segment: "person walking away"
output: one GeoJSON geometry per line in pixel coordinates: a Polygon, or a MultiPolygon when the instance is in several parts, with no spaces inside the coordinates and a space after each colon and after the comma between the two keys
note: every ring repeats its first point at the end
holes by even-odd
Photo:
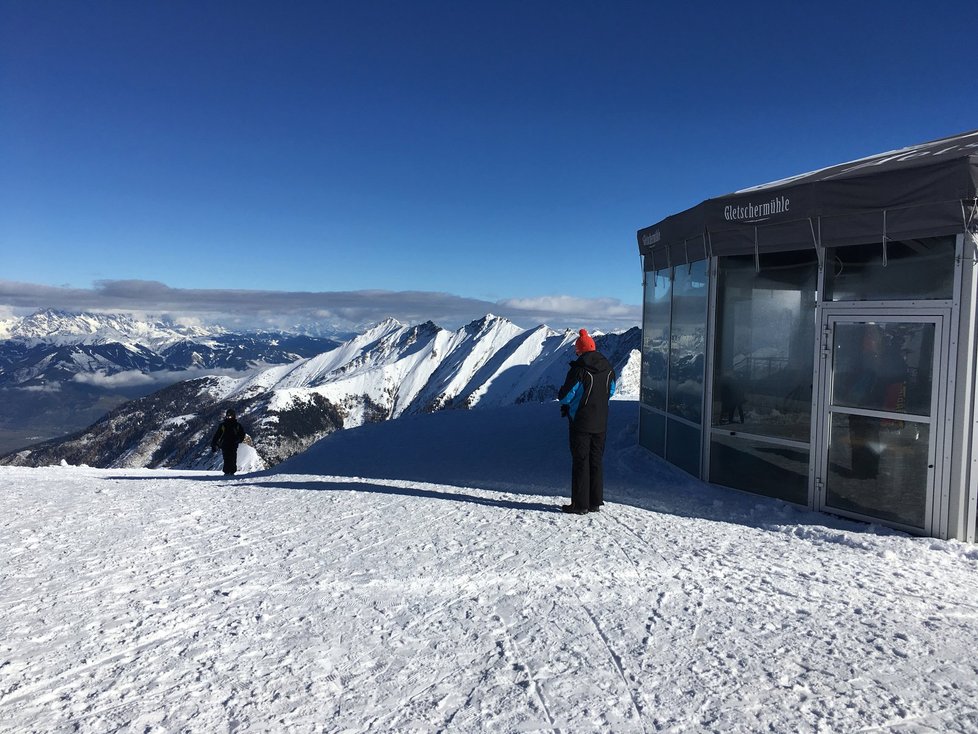
{"type": "Polygon", "coordinates": [[[562,511],[574,514],[585,514],[598,511],[603,502],[603,457],[606,439],[609,399],[614,395],[616,387],[616,375],[609,361],[598,351],[592,338],[585,329],[581,329],[574,346],[578,358],[571,363],[564,383],[557,394],[561,407],[561,415],[569,418],[570,449],[572,458],[572,481],[571,504],[561,506],[562,511]]]}
{"type": "Polygon", "coordinates": [[[211,444],[212,453],[216,452],[219,447],[223,455],[223,472],[226,476],[235,474],[237,467],[237,446],[244,441],[246,433],[243,427],[236,419],[236,415],[234,409],[228,409],[223,420],[214,435],[211,444]]]}

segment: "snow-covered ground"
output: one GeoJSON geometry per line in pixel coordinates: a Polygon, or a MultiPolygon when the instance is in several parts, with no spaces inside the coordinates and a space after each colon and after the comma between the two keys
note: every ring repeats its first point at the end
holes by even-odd
{"type": "Polygon", "coordinates": [[[0,732],[102,731],[366,731],[978,732],[978,547],[914,538],[700,483],[658,461],[636,445],[637,406],[613,403],[604,511],[583,517],[559,513],[570,475],[565,426],[553,404],[416,416],[335,434],[274,471],[227,480],[217,472],[109,470],[70,467],[0,468],[0,732]]]}

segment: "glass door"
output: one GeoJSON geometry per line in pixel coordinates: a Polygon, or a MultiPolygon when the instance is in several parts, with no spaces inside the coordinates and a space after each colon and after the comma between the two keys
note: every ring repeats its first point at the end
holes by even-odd
{"type": "Polygon", "coordinates": [[[905,316],[848,312],[826,313],[823,320],[822,356],[823,376],[819,466],[816,482],[816,502],[821,510],[868,520],[878,520],[910,530],[931,531],[935,482],[935,459],[941,409],[938,386],[942,383],[940,358],[944,327],[944,316],[905,316]]]}

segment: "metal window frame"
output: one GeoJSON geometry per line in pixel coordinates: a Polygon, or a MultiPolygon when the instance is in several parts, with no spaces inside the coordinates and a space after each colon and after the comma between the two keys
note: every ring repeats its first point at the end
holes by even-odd
{"type": "Polygon", "coordinates": [[[707,341],[705,353],[703,402],[701,410],[702,422],[701,430],[700,469],[700,479],[710,481],[711,439],[713,428],[713,420],[714,366],[716,354],[716,332],[719,277],[719,256],[710,256],[708,266],[708,286],[706,336],[707,341]]]}
{"type": "Polygon", "coordinates": [[[978,455],[978,339],[976,333],[978,322],[978,235],[969,232],[958,236],[957,279],[956,302],[957,366],[957,388],[952,397],[957,410],[954,426],[949,512],[949,535],[972,543],[978,540],[978,455]]]}

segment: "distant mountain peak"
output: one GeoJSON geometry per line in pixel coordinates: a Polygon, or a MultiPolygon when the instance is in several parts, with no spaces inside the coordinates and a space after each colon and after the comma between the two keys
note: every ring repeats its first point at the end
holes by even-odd
{"type": "Polygon", "coordinates": [[[478,334],[486,332],[495,329],[510,326],[523,332],[523,329],[504,317],[498,316],[488,312],[485,316],[470,322],[463,327],[465,331],[478,334]]]}
{"type": "Polygon", "coordinates": [[[399,328],[405,325],[393,317],[389,316],[376,324],[372,329],[385,328],[390,328],[392,327],[399,328]]]}

